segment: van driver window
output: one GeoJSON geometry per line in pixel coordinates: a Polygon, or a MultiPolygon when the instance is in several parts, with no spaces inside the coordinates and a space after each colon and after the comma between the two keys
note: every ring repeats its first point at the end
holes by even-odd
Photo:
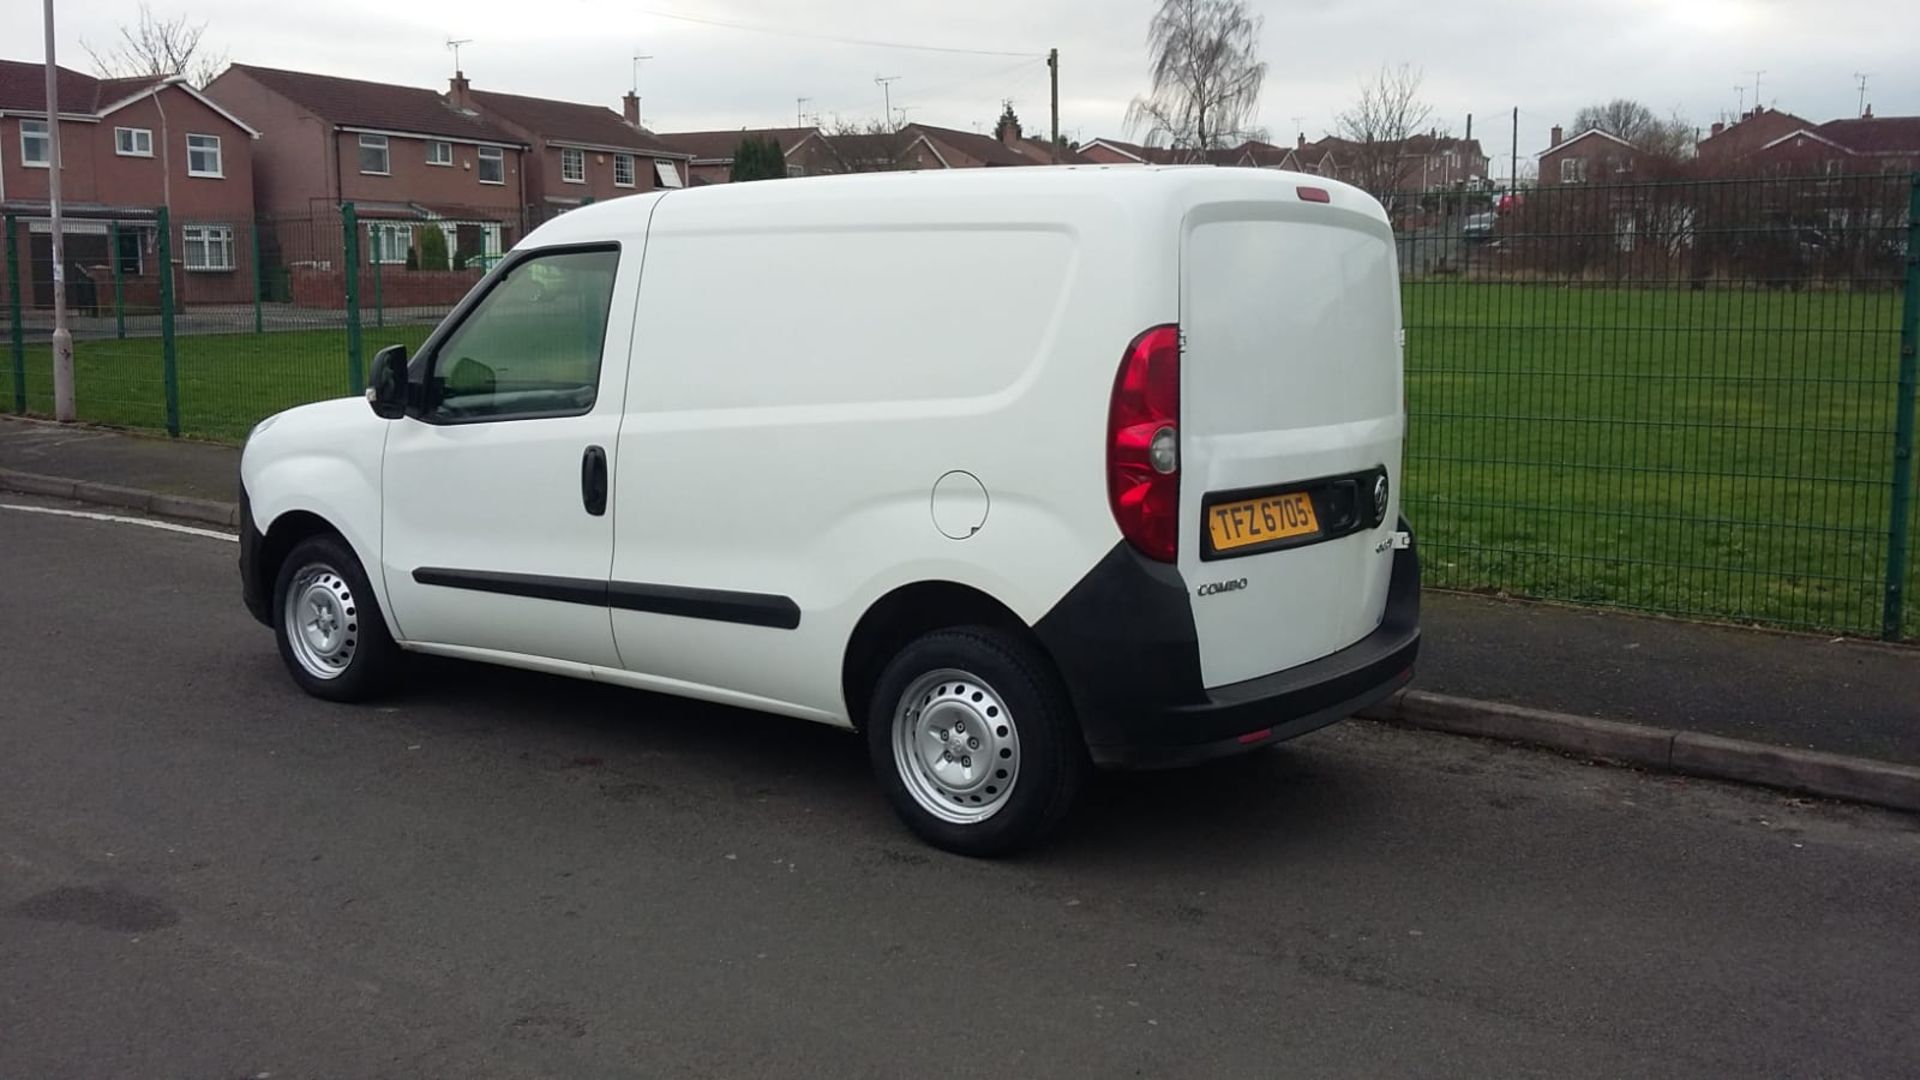
{"type": "Polygon", "coordinates": [[[437,349],[433,362],[430,417],[444,421],[498,420],[583,414],[591,410],[596,397],[603,343],[619,256],[617,249],[566,252],[534,257],[513,265],[437,349]]]}

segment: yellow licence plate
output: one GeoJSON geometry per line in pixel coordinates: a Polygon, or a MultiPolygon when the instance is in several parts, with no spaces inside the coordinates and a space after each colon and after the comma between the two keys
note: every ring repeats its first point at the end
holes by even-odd
{"type": "Polygon", "coordinates": [[[1213,547],[1216,551],[1226,551],[1279,540],[1317,534],[1320,530],[1310,497],[1303,491],[1217,504],[1209,510],[1208,522],[1213,547]]]}

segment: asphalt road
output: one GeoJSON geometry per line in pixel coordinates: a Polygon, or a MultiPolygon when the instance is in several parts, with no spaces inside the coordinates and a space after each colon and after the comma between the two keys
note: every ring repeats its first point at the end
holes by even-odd
{"type": "Polygon", "coordinates": [[[1920,823],[1911,818],[1609,768],[1493,744],[1348,722],[1276,750],[1198,771],[1102,779],[1054,845],[1013,862],[967,862],[917,845],[869,784],[857,742],[822,727],[560,680],[448,663],[423,664],[410,690],[383,707],[337,707],[302,697],[280,669],[269,635],[241,610],[230,542],[0,509],[0,1077],[1089,1076],[1909,1076],[1920,1058],[1920,823]]]}

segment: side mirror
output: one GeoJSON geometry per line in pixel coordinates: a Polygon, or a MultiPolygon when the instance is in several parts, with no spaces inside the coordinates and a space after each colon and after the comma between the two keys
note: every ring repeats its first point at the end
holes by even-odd
{"type": "Polygon", "coordinates": [[[366,396],[369,403],[375,413],[385,419],[396,419],[405,415],[407,403],[408,377],[408,358],[405,345],[395,344],[382,349],[375,355],[366,396]]]}

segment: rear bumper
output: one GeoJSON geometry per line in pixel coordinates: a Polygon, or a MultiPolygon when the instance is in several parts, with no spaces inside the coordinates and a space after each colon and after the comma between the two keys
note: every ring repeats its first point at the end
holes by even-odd
{"type": "Polygon", "coordinates": [[[1184,583],[1174,569],[1144,560],[1122,544],[1035,628],[1068,679],[1092,760],[1108,767],[1151,768],[1183,765],[1295,737],[1341,719],[1383,699],[1410,680],[1419,645],[1420,566],[1415,546],[1395,552],[1388,598],[1382,622],[1370,635],[1342,650],[1294,668],[1240,683],[1205,689],[1200,680],[1197,639],[1184,583]]]}
{"type": "Polygon", "coordinates": [[[249,496],[243,484],[239,493],[240,534],[239,539],[239,568],[242,586],[242,598],[249,613],[264,625],[271,625],[269,614],[271,582],[263,580],[263,568],[262,551],[264,538],[257,528],[251,510],[249,496]]]}

